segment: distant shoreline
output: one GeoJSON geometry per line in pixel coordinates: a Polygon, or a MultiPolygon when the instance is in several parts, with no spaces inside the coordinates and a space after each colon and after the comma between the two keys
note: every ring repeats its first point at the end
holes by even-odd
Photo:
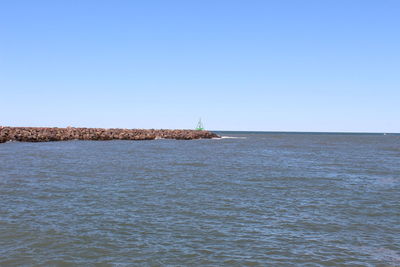
{"type": "Polygon", "coordinates": [[[28,142],[46,142],[57,141],[80,140],[143,140],[166,139],[184,140],[203,139],[219,138],[219,136],[212,132],[204,130],[203,131],[191,130],[140,129],[125,129],[85,128],[81,128],[69,127],[65,128],[51,127],[14,127],[0,126],[0,143],[11,141],[28,142]]]}

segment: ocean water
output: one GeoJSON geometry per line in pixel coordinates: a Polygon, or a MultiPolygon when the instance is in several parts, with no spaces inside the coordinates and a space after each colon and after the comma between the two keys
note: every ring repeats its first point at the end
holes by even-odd
{"type": "Polygon", "coordinates": [[[0,143],[0,266],[400,266],[400,136],[386,135],[243,133],[220,133],[227,138],[208,140],[179,141],[173,140],[135,141],[78,141],[39,143],[0,143]]]}

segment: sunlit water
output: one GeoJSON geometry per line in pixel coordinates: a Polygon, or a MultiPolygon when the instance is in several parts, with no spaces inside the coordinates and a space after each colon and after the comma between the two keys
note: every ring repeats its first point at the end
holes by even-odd
{"type": "Polygon", "coordinates": [[[0,266],[52,266],[89,265],[116,266],[197,266],[201,265],[220,266],[289,266],[293,265],[324,266],[351,265],[374,266],[400,266],[400,136],[385,135],[350,135],[221,133],[235,138],[186,141],[165,140],[143,141],[77,141],[42,143],[0,143],[0,266]]]}

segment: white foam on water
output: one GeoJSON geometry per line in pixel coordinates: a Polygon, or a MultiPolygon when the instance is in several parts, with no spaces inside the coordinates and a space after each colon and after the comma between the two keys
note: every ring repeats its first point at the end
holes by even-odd
{"type": "Polygon", "coordinates": [[[247,139],[247,137],[241,137],[227,136],[223,136],[220,138],[225,139],[247,139]]]}
{"type": "Polygon", "coordinates": [[[223,136],[216,138],[211,138],[214,139],[219,139],[217,140],[224,139],[247,139],[247,137],[241,137],[227,136],[223,136]]]}

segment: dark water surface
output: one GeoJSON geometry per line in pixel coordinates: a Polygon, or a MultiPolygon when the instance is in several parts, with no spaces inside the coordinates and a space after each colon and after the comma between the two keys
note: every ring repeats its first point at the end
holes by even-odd
{"type": "Polygon", "coordinates": [[[96,266],[197,266],[201,265],[222,266],[339,266],[400,266],[400,136],[366,135],[273,134],[228,134],[234,138],[186,141],[165,140],[143,141],[77,141],[42,143],[0,143],[0,266],[96,266]]]}

